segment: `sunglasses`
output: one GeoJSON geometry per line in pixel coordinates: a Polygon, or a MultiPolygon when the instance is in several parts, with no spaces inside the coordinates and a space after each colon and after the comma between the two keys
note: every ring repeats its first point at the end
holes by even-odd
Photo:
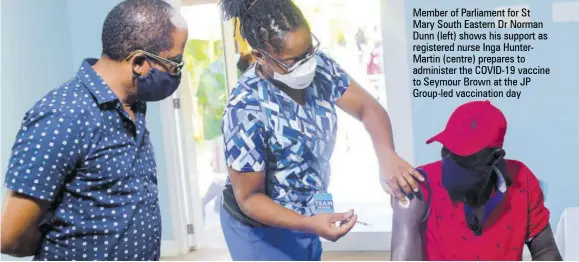
{"type": "Polygon", "coordinates": [[[128,61],[132,57],[136,55],[137,54],[142,54],[148,58],[158,61],[167,71],[167,73],[171,74],[172,75],[179,75],[184,67],[184,63],[182,59],[182,55],[174,58],[167,59],[151,53],[141,50],[137,50],[132,52],[127,56],[126,60],[128,61]]]}
{"type": "Polygon", "coordinates": [[[313,40],[315,44],[314,44],[312,49],[304,54],[298,57],[288,58],[282,60],[292,60],[296,61],[296,62],[289,64],[287,64],[282,61],[281,60],[274,57],[265,51],[264,50],[260,50],[261,54],[262,53],[271,59],[288,73],[290,73],[313,57],[314,57],[318,50],[319,50],[320,44],[319,40],[317,38],[313,33],[312,35],[312,40],[313,40]]]}

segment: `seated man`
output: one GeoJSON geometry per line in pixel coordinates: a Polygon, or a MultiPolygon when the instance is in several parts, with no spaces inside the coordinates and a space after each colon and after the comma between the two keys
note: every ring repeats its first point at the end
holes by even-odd
{"type": "Polygon", "coordinates": [[[533,260],[562,260],[561,256],[557,248],[549,222],[549,211],[544,205],[544,198],[538,180],[527,166],[520,161],[504,159],[505,152],[502,148],[507,125],[506,120],[502,112],[488,101],[477,101],[463,104],[454,111],[443,131],[426,142],[430,143],[436,141],[442,144],[442,160],[422,166],[418,169],[427,179],[421,186],[421,192],[410,196],[406,206],[394,199],[393,208],[392,260],[522,260],[523,249],[525,244],[529,247],[533,260]]]}

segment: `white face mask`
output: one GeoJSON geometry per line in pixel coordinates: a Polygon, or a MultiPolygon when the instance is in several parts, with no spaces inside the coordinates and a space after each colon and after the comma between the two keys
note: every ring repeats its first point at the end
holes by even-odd
{"type": "Polygon", "coordinates": [[[317,60],[315,56],[314,56],[304,63],[298,66],[296,69],[289,73],[284,75],[277,73],[274,69],[274,74],[273,79],[278,81],[294,89],[304,89],[308,87],[312,82],[314,78],[317,64],[317,60]]]}

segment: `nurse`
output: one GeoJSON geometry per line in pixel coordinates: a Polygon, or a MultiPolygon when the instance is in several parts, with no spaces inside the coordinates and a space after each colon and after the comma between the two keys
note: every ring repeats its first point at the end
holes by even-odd
{"type": "MultiPolygon", "coordinates": [[[[222,0],[220,3],[226,19],[239,18],[241,33],[253,49],[252,54],[257,60],[238,81],[231,94],[225,110],[222,129],[224,135],[225,155],[229,176],[223,195],[221,218],[222,229],[233,260],[320,260],[322,251],[319,236],[334,242],[350,231],[358,219],[354,212],[334,213],[331,193],[327,192],[330,175],[330,160],[335,144],[337,125],[336,106],[347,112],[362,122],[371,136],[382,174],[379,180],[399,198],[404,200],[404,194],[418,189],[416,182],[423,179],[414,168],[398,156],[394,150],[390,120],[384,108],[355,81],[333,60],[319,50],[320,42],[312,33],[304,16],[291,0],[222,0]]],[[[353,180],[357,174],[351,174],[353,180]]]]}

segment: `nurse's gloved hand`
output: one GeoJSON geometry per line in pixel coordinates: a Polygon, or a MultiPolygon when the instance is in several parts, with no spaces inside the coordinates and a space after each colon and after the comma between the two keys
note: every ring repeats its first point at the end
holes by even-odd
{"type": "Polygon", "coordinates": [[[307,222],[308,231],[330,241],[334,242],[336,241],[345,235],[353,228],[356,223],[357,219],[357,215],[354,215],[354,211],[352,210],[346,213],[322,213],[308,218],[308,224],[307,222]]]}
{"type": "Polygon", "coordinates": [[[405,196],[410,194],[413,192],[419,192],[419,187],[416,181],[416,179],[420,181],[424,181],[424,179],[420,173],[406,161],[398,156],[394,151],[384,159],[379,159],[382,175],[382,186],[387,193],[394,196],[405,204],[405,196]]]}

